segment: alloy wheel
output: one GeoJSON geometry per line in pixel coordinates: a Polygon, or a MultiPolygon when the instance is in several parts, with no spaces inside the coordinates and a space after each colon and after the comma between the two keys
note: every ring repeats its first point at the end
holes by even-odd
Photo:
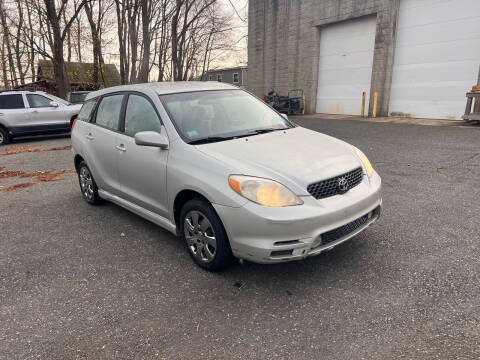
{"type": "Polygon", "coordinates": [[[217,243],[215,233],[211,224],[207,217],[201,212],[196,210],[192,210],[186,214],[184,222],[184,233],[187,243],[189,249],[195,258],[202,263],[208,263],[214,260],[215,258],[217,247],[217,243]]]}
{"type": "Polygon", "coordinates": [[[80,183],[82,192],[84,195],[88,200],[92,200],[94,196],[93,180],[89,170],[87,167],[83,166],[80,171],[79,178],[80,176],[80,183]]]}

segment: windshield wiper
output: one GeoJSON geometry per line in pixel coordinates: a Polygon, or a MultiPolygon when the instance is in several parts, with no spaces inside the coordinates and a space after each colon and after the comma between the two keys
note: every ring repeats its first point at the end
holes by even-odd
{"type": "Polygon", "coordinates": [[[189,144],[194,145],[204,144],[208,143],[224,141],[236,139],[246,137],[277,131],[290,129],[288,128],[267,128],[263,129],[258,129],[250,131],[246,133],[230,136],[214,136],[197,139],[189,142],[189,144]]]}
{"type": "Polygon", "coordinates": [[[250,132],[249,131],[249,135],[253,135],[269,133],[271,132],[285,130],[290,129],[288,128],[267,128],[263,129],[259,129],[253,130],[250,132]]]}
{"type": "Polygon", "coordinates": [[[205,144],[209,143],[216,142],[231,140],[236,138],[238,137],[232,136],[225,137],[217,136],[210,136],[212,137],[207,137],[198,139],[188,142],[188,144],[194,145],[205,144]]]}

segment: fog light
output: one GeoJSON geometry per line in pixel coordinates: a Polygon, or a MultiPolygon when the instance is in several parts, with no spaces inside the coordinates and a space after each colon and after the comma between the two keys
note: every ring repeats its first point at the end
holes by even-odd
{"type": "Polygon", "coordinates": [[[284,250],[280,251],[272,251],[270,255],[272,257],[289,256],[291,256],[293,252],[293,250],[284,250]]]}

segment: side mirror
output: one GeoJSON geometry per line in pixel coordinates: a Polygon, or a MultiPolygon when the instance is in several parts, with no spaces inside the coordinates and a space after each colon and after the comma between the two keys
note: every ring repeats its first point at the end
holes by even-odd
{"type": "Polygon", "coordinates": [[[287,120],[288,120],[288,115],[283,113],[281,113],[281,116],[287,120]]]}
{"type": "Polygon", "coordinates": [[[55,108],[59,106],[59,104],[57,102],[53,101],[51,101],[50,104],[51,107],[55,107],[55,108]]]}
{"type": "Polygon", "coordinates": [[[168,149],[169,143],[167,136],[163,133],[159,133],[154,131],[143,131],[135,134],[135,143],[140,146],[146,146],[157,147],[163,149],[168,149]]]}

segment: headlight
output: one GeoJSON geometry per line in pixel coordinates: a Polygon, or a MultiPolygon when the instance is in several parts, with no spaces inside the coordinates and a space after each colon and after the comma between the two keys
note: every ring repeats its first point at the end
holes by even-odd
{"type": "Polygon", "coordinates": [[[304,202],[285,186],[272,180],[247,176],[235,175],[231,175],[229,178],[229,185],[235,192],[251,201],[264,206],[271,207],[280,207],[300,205],[304,202]]]}
{"type": "Polygon", "coordinates": [[[364,166],[366,171],[369,178],[373,175],[374,170],[370,162],[366,156],[362,151],[355,147],[354,148],[357,154],[361,160],[364,166]]]}

